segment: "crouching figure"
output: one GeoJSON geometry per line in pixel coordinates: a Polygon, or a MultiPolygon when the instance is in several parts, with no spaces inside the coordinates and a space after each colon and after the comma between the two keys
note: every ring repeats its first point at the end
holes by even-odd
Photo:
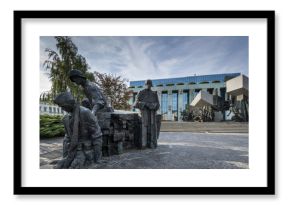
{"type": "Polygon", "coordinates": [[[96,118],[89,109],[79,105],[75,100],[70,92],[65,92],[60,94],[55,98],[54,103],[60,106],[63,110],[67,112],[63,119],[66,134],[64,138],[63,145],[63,159],[59,161],[55,168],[64,169],[78,169],[87,168],[90,164],[94,162],[98,162],[101,157],[102,149],[102,134],[96,118]]]}

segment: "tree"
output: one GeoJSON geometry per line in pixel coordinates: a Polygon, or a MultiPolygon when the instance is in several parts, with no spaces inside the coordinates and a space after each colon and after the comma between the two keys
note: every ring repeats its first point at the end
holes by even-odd
{"type": "Polygon", "coordinates": [[[128,102],[130,97],[131,91],[129,91],[125,82],[129,80],[125,79],[122,79],[121,76],[118,76],[111,74],[104,73],[94,72],[95,80],[98,86],[102,89],[104,94],[108,99],[114,109],[121,109],[126,110],[130,109],[130,106],[128,102]]]}
{"type": "Polygon", "coordinates": [[[78,54],[78,49],[72,41],[70,37],[64,36],[57,36],[53,38],[57,41],[56,45],[57,51],[47,48],[45,50],[48,54],[48,59],[44,63],[45,68],[50,71],[50,78],[52,85],[51,92],[53,96],[61,92],[66,92],[64,91],[70,90],[75,97],[79,100],[83,98],[83,93],[81,92],[79,87],[70,81],[68,73],[73,69],[80,70],[89,80],[94,81],[94,75],[88,71],[90,68],[85,59],[82,55],[78,54]]]}

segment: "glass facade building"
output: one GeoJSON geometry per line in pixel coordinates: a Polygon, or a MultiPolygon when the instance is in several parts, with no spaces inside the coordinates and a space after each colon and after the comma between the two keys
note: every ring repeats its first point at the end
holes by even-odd
{"type": "MultiPolygon", "coordinates": [[[[181,112],[187,108],[190,104],[196,95],[202,90],[212,94],[214,90],[217,90],[217,94],[226,100],[228,97],[226,92],[226,88],[225,82],[230,79],[242,75],[239,73],[227,73],[223,74],[219,74],[196,76],[191,76],[175,78],[157,79],[152,79],[153,85],[152,90],[157,92],[160,104],[160,108],[158,111],[158,113],[162,114],[162,120],[176,120],[180,121],[182,119],[181,112]]],[[[132,92],[132,98],[130,102],[134,102],[137,94],[140,90],[144,89],[145,80],[141,80],[139,81],[130,81],[129,88],[132,92]]]]}
{"type": "Polygon", "coordinates": [[[161,102],[161,113],[163,114],[167,114],[168,108],[168,94],[166,93],[162,93],[161,102]]]}
{"type": "Polygon", "coordinates": [[[183,94],[182,106],[182,110],[181,111],[187,110],[186,109],[186,108],[189,103],[189,92],[188,91],[184,91],[183,94]]]}
{"type": "MultiPolygon", "coordinates": [[[[213,83],[224,82],[229,78],[237,77],[241,73],[229,73],[225,74],[219,74],[209,75],[193,76],[174,78],[160,79],[156,79],[152,80],[153,86],[165,86],[169,84],[178,84],[180,83],[189,84],[193,83],[191,84],[209,83],[213,83]]],[[[143,87],[145,82],[145,80],[141,80],[139,81],[131,81],[130,83],[130,87],[143,87]]]]}

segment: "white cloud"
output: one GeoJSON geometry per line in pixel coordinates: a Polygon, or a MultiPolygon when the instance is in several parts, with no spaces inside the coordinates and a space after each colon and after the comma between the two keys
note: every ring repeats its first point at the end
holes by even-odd
{"type": "MultiPolygon", "coordinates": [[[[115,37],[104,36],[102,37],[72,37],[73,41],[79,49],[79,53],[85,57],[92,70],[104,73],[112,73],[121,76],[130,80],[138,80],[177,77],[187,76],[196,74],[201,75],[219,73],[237,72],[248,73],[248,41],[247,37],[157,37],[137,37],[123,36],[115,37]]],[[[40,62],[43,63],[47,56],[44,52],[44,48],[50,48],[55,49],[55,40],[51,37],[42,37],[41,40],[40,62]]],[[[41,74],[41,82],[45,82],[42,89],[48,88],[49,84],[48,80],[44,81],[45,75],[41,74]]]]}
{"type": "Polygon", "coordinates": [[[40,71],[40,93],[47,91],[49,91],[51,87],[51,82],[50,82],[48,77],[48,73],[41,70],[40,71]]]}

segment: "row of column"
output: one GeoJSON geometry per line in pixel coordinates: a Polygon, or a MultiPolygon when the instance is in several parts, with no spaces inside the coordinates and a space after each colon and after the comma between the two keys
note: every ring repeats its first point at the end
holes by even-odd
{"type": "MultiPolygon", "coordinates": [[[[167,108],[168,106],[167,110],[168,110],[166,119],[164,120],[174,120],[173,111],[173,97],[172,90],[168,90],[167,93],[167,99],[168,103],[167,108]]],[[[178,115],[177,116],[179,122],[181,120],[181,116],[183,101],[183,90],[178,90],[178,94],[177,103],[178,107],[176,108],[178,109],[177,111],[178,115]]],[[[160,104],[160,108],[158,112],[160,114],[161,114],[162,104],[162,91],[158,91],[158,97],[160,104]]],[[[190,98],[190,93],[189,95],[189,100],[190,98]]]]}
{"type": "MultiPolygon", "coordinates": [[[[167,93],[167,99],[168,103],[167,108],[167,115],[165,118],[165,120],[174,120],[173,112],[173,95],[172,90],[168,90],[167,93]]],[[[178,109],[177,113],[178,113],[177,119],[178,117],[178,121],[181,121],[181,115],[183,103],[183,95],[184,91],[182,90],[178,90],[178,96],[177,101],[178,109]]],[[[190,89],[189,92],[188,99],[189,97],[189,104],[191,103],[194,98],[198,93],[199,92],[193,93],[194,89],[190,89]]],[[[160,108],[158,111],[159,114],[161,114],[162,110],[162,91],[157,91],[160,104],[160,108]]],[[[221,92],[220,89],[217,89],[218,93],[218,96],[221,96],[221,92]]],[[[200,90],[208,91],[207,90],[207,88],[204,88],[200,90]]],[[[225,92],[225,99],[227,99],[227,95],[225,92]]]]}
{"type": "Polygon", "coordinates": [[[39,108],[40,114],[44,114],[59,115],[63,115],[65,112],[61,109],[63,108],[54,105],[40,104],[39,108]]]}

